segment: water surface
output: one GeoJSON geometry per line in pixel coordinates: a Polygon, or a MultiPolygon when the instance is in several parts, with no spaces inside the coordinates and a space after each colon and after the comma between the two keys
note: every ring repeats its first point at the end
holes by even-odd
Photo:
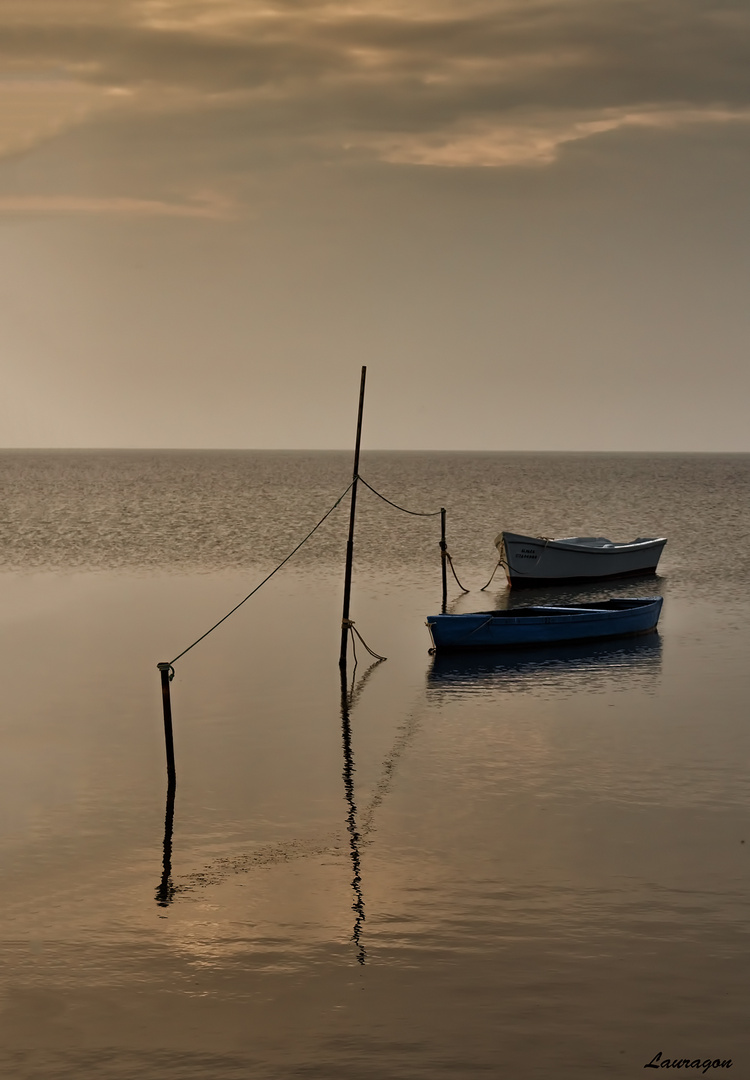
{"type": "Polygon", "coordinates": [[[365,490],[360,494],[352,615],[367,642],[389,660],[374,667],[359,645],[346,743],[343,739],[338,660],[346,504],[333,514],[293,560],[222,626],[177,662],[172,690],[178,774],[169,874],[164,874],[166,783],[157,661],[172,659],[252,589],[320,519],[350,482],[350,455],[255,452],[37,452],[0,454],[3,689],[0,840],[3,954],[0,1065],[13,1078],[340,1078],[589,1077],[637,1075],[658,1050],[671,1057],[733,1058],[735,1076],[749,1071],[747,897],[750,851],[747,657],[750,653],[750,456],[734,455],[363,454],[362,476],[391,499],[414,510],[448,509],[448,544],[467,595],[451,584],[450,609],[469,611],[548,599],[660,593],[666,599],[658,634],[646,639],[504,657],[431,658],[424,617],[440,607],[439,519],[401,515],[365,490]],[[496,576],[488,593],[477,592],[495,567],[494,536],[502,528],[543,535],[668,536],[658,577],[611,586],[511,594],[496,576]]]}

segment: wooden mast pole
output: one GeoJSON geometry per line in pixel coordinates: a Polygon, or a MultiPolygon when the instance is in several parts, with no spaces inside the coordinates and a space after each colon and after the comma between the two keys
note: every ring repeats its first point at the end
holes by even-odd
{"type": "Polygon", "coordinates": [[[353,468],[353,479],[351,495],[349,533],[347,543],[340,653],[339,664],[342,668],[346,662],[350,623],[349,619],[351,592],[351,583],[353,559],[354,533],[359,462],[366,375],[366,366],[362,366],[360,388],[357,426],[353,468]]]}

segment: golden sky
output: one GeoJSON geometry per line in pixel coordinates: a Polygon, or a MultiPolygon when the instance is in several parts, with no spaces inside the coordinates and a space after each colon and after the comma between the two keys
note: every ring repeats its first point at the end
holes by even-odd
{"type": "Polygon", "coordinates": [[[11,394],[0,412],[0,445],[229,446],[327,447],[348,445],[360,363],[370,368],[369,445],[394,448],[750,450],[747,275],[750,108],[750,11],[746,3],[699,0],[571,0],[252,3],[238,0],[0,0],[0,223],[5,254],[0,285],[4,363],[11,394]]]}

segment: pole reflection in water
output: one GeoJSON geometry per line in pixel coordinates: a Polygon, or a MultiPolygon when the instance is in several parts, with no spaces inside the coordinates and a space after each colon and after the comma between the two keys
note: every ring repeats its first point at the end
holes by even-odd
{"type": "Polygon", "coordinates": [[[366,952],[361,940],[361,933],[365,918],[365,910],[361,884],[361,864],[359,847],[360,837],[357,827],[353,780],[354,766],[351,738],[350,709],[350,700],[346,663],[340,664],[342,737],[344,763],[343,774],[347,814],[346,818],[353,872],[352,884],[354,895],[352,910],[356,913],[352,937],[355,944],[358,964],[365,965],[366,952]]]}
{"type": "Polygon", "coordinates": [[[355,914],[354,926],[352,936],[356,949],[357,962],[361,965],[365,965],[366,951],[361,939],[362,928],[365,921],[365,907],[362,889],[360,846],[361,836],[357,826],[357,809],[354,797],[353,775],[355,770],[352,748],[350,712],[360,695],[370,675],[382,661],[377,659],[364,673],[357,687],[349,688],[346,661],[340,665],[342,740],[344,765],[342,773],[347,807],[347,815],[346,819],[353,873],[352,886],[354,894],[352,909],[355,914]]]}
{"type": "Polygon", "coordinates": [[[167,792],[163,849],[163,868],[161,880],[157,888],[155,897],[157,905],[166,908],[172,902],[176,889],[171,880],[171,872],[172,842],[174,819],[174,812],[176,785],[170,781],[167,792]]]}

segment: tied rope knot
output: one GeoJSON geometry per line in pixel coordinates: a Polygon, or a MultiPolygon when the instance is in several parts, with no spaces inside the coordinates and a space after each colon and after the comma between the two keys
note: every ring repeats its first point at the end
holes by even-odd
{"type": "Polygon", "coordinates": [[[349,619],[343,619],[341,625],[343,629],[350,628],[354,628],[355,624],[353,620],[349,619]]]}

